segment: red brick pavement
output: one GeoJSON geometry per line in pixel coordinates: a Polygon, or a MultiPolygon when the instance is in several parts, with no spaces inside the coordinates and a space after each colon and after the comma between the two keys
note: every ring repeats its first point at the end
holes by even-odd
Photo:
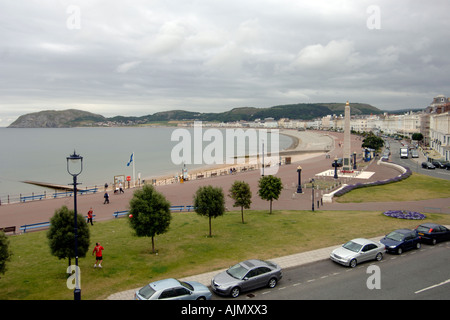
{"type": "MultiPolygon", "coordinates": [[[[280,167],[277,176],[281,178],[285,188],[282,192],[279,199],[273,203],[273,210],[311,210],[311,189],[306,189],[303,194],[295,194],[298,180],[297,171],[298,164],[302,167],[302,183],[309,181],[318,173],[331,168],[331,163],[335,156],[342,157],[342,148],[338,147],[330,152],[331,157],[327,159],[324,154],[308,159],[280,167]]],[[[194,193],[201,186],[210,184],[222,188],[226,195],[234,180],[242,180],[249,183],[253,194],[251,209],[260,210],[269,210],[269,202],[260,199],[257,194],[257,186],[261,171],[256,170],[234,175],[219,176],[215,177],[156,187],[161,192],[165,195],[172,205],[191,205],[194,193]]],[[[17,226],[48,221],[53,215],[55,211],[63,205],[73,209],[73,197],[52,199],[5,205],[0,206],[0,227],[17,226]]],[[[420,201],[373,203],[355,203],[343,204],[332,202],[319,207],[320,210],[382,210],[399,209],[450,213],[448,198],[420,201]]],[[[128,210],[128,204],[132,196],[133,189],[126,189],[124,194],[110,194],[110,204],[103,204],[103,193],[77,196],[78,212],[86,215],[89,208],[93,208],[96,221],[113,219],[113,211],[128,210]]],[[[376,173],[368,180],[355,179],[345,182],[350,184],[358,182],[382,180],[396,176],[400,173],[394,169],[379,165],[374,162],[365,170],[376,173]]],[[[360,141],[352,137],[352,150],[360,150],[360,141]]],[[[226,205],[229,210],[233,210],[231,198],[226,197],[226,205]]],[[[342,134],[332,133],[338,141],[342,141],[342,134]]]]}

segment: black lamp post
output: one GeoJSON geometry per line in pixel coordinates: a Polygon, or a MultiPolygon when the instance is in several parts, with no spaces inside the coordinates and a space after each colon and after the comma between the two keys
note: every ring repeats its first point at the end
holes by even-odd
{"type": "Polygon", "coordinates": [[[335,157],[334,162],[334,169],[335,167],[334,175],[334,179],[338,179],[337,168],[338,167],[337,162],[338,161],[337,157],[335,157]]]}
{"type": "Polygon", "coordinates": [[[353,169],[356,170],[357,169],[356,162],[356,152],[354,152],[353,155],[353,169]]]}
{"type": "Polygon", "coordinates": [[[75,273],[75,279],[74,300],[81,300],[81,289],[79,284],[78,251],[78,239],[77,216],[77,176],[82,172],[83,168],[83,157],[79,155],[75,152],[67,158],[67,170],[69,174],[73,176],[74,204],[74,223],[75,245],[75,266],[76,264],[75,273]]]}
{"type": "Polygon", "coordinates": [[[301,173],[302,167],[300,166],[297,167],[298,177],[298,182],[297,193],[302,193],[301,180],[301,173]]]}
{"type": "Polygon", "coordinates": [[[311,179],[312,187],[312,211],[314,211],[314,187],[315,189],[314,182],[315,182],[314,178],[311,179]]]}

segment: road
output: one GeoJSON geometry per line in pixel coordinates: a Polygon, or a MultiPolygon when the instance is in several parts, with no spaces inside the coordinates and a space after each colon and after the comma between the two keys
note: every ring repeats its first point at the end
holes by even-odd
{"type": "MultiPolygon", "coordinates": [[[[380,300],[397,300],[401,299],[416,300],[431,300],[450,299],[450,270],[448,266],[450,262],[450,242],[445,242],[432,246],[423,244],[420,250],[407,251],[401,255],[386,254],[381,262],[369,262],[361,264],[353,269],[339,265],[329,260],[323,260],[319,262],[283,270],[283,278],[274,289],[265,288],[249,293],[244,293],[236,299],[246,300],[338,300],[342,299],[349,300],[363,300],[367,299],[380,300]],[[380,289],[375,288],[369,289],[367,284],[372,285],[379,283],[373,278],[378,274],[380,275],[379,279],[380,289]],[[367,270],[372,266],[379,267],[378,272],[367,270]]],[[[214,299],[232,299],[220,297],[214,294],[214,299]]]]}
{"type": "Polygon", "coordinates": [[[421,174],[425,174],[433,177],[445,179],[450,180],[450,170],[441,169],[437,168],[433,170],[421,168],[421,163],[426,160],[424,156],[419,152],[419,158],[413,158],[409,157],[408,159],[402,159],[399,154],[401,145],[399,141],[393,140],[389,140],[391,153],[390,160],[394,163],[398,164],[402,166],[409,167],[413,172],[417,172],[421,174]]]}

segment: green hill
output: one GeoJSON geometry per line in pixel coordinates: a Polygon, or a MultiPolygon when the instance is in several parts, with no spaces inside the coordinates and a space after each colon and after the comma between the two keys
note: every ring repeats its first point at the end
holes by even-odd
{"type": "MultiPolygon", "coordinates": [[[[309,120],[319,117],[336,114],[344,114],[345,103],[301,103],[275,106],[268,108],[261,108],[247,107],[235,108],[225,112],[215,113],[203,113],[180,110],[165,111],[139,117],[133,116],[118,116],[107,118],[101,115],[91,113],[74,109],[59,111],[50,110],[27,114],[21,116],[8,127],[14,128],[55,128],[85,126],[98,126],[108,122],[112,122],[116,125],[134,125],[151,123],[156,122],[179,121],[188,121],[192,120],[222,122],[247,121],[253,121],[257,119],[273,118],[276,120],[283,118],[309,120]]],[[[351,115],[378,114],[382,114],[381,110],[368,104],[358,103],[351,103],[351,115]]]]}

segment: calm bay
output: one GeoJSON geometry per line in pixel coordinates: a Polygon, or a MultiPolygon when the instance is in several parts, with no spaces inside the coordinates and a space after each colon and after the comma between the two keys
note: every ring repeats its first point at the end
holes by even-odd
{"type": "MultiPolygon", "coordinates": [[[[141,179],[149,179],[167,175],[172,176],[179,174],[182,166],[172,162],[171,157],[172,149],[180,142],[171,140],[172,131],[180,128],[172,127],[110,127],[108,128],[0,128],[0,198],[4,204],[6,195],[12,195],[43,192],[44,188],[24,183],[28,180],[65,185],[71,184],[72,178],[67,171],[67,165],[66,158],[75,151],[83,157],[83,171],[78,178],[82,188],[95,185],[101,187],[106,183],[111,184],[115,175],[133,176],[132,165],[126,166],[133,152],[136,176],[140,173],[141,179]]],[[[279,134],[279,143],[280,151],[288,148],[293,142],[292,138],[279,134]]],[[[207,165],[203,164],[187,164],[188,170],[198,169],[207,165]]],[[[219,129],[225,138],[225,129],[219,129]]],[[[210,143],[203,141],[203,148],[210,143]]],[[[185,128],[191,133],[193,128],[185,128]]]]}

